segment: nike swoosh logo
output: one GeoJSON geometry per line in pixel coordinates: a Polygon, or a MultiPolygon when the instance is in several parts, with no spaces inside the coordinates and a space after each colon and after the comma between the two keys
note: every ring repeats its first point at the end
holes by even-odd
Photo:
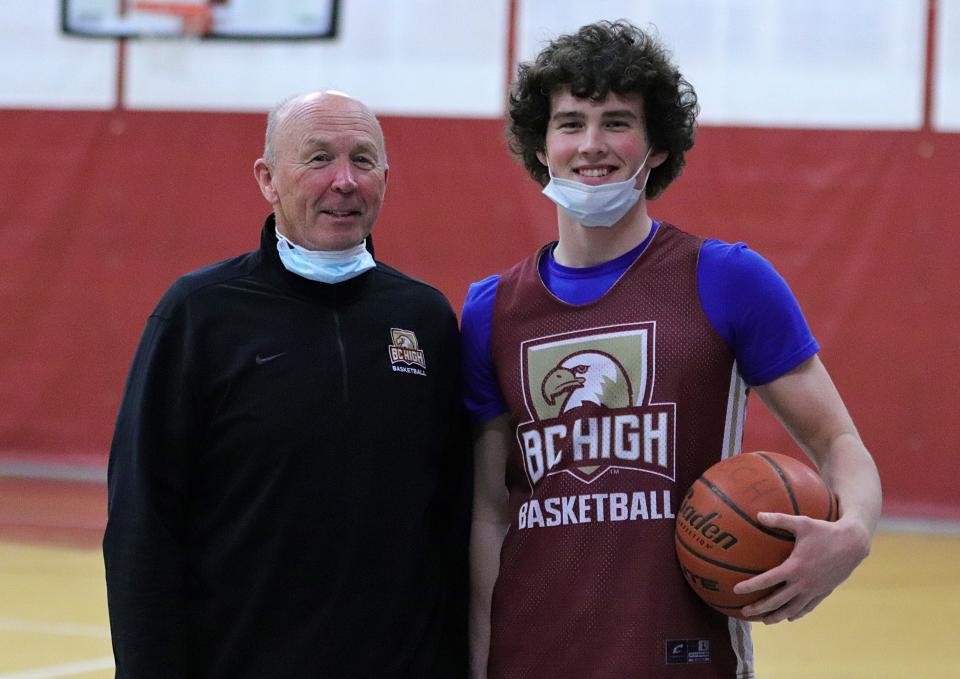
{"type": "Polygon", "coordinates": [[[257,365],[262,365],[267,363],[286,354],[286,352],[280,353],[268,356],[262,356],[258,353],[255,359],[257,365]]]}

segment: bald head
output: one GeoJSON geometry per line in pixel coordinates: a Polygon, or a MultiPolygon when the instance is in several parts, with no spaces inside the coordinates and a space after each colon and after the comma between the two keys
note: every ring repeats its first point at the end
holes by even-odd
{"type": "Polygon", "coordinates": [[[276,135],[288,119],[297,117],[305,112],[328,112],[332,116],[355,116],[361,119],[366,118],[374,127],[382,162],[386,165],[386,152],[384,136],[378,120],[365,104],[350,95],[334,90],[308,92],[292,96],[278,103],[268,114],[263,159],[272,164],[276,158],[276,135]]]}
{"type": "Polygon", "coordinates": [[[264,155],[254,162],[254,174],[263,195],[273,208],[277,231],[296,244],[314,251],[344,250],[355,246],[368,236],[379,213],[385,193],[388,171],[382,130],[376,118],[366,106],[354,98],[339,92],[325,91],[298,95],[282,102],[269,115],[264,155]]]}

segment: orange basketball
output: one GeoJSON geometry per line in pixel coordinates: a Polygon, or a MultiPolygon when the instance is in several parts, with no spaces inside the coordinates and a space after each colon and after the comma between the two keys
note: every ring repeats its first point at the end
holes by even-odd
{"type": "Polygon", "coordinates": [[[792,457],[770,452],[752,452],[729,458],[708,468],[686,493],[676,518],[675,543],[678,559],[685,578],[696,593],[710,606],[727,615],[740,618],[739,609],[769,594],[773,588],[745,595],[734,594],[733,587],[738,583],[781,564],[793,550],[794,538],[787,532],[766,527],[756,519],[757,513],[764,511],[806,516],[831,521],[838,518],[838,501],[815,470],[792,457]]]}

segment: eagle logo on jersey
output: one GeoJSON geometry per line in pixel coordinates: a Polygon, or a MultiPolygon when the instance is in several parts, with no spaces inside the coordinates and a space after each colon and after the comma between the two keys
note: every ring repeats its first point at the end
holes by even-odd
{"type": "Polygon", "coordinates": [[[623,408],[632,404],[632,387],[624,369],[614,356],[595,351],[585,351],[570,355],[547,374],[543,381],[542,394],[548,404],[553,405],[557,399],[562,398],[562,412],[566,412],[574,408],[589,403],[610,408],[623,408]]]}
{"type": "Polygon", "coordinates": [[[530,419],[516,429],[528,479],[532,488],[547,476],[560,473],[569,474],[585,483],[591,483],[613,469],[651,473],[675,479],[674,425],[675,403],[658,403],[653,400],[655,323],[647,322],[597,328],[525,341],[521,347],[521,368],[523,372],[524,396],[530,419]]]}

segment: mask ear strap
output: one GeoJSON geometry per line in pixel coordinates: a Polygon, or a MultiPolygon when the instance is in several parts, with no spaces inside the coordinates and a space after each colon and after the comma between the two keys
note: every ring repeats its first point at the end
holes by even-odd
{"type": "Polygon", "coordinates": [[[555,178],[552,172],[549,161],[549,160],[544,152],[544,157],[546,160],[545,164],[547,168],[548,172],[548,175],[550,179],[554,179],[555,178]]]}
{"type": "MultiPolygon", "coordinates": [[[[632,177],[631,179],[635,180],[639,175],[643,169],[652,151],[652,146],[650,146],[643,160],[632,177]]],[[[649,174],[652,168],[648,168],[647,179],[649,176],[649,174]]],[[[644,185],[645,187],[646,180],[645,178],[644,185]]]]}
{"type": "MultiPolygon", "coordinates": [[[[651,173],[653,168],[648,167],[647,170],[648,170],[642,185],[638,190],[645,196],[645,189],[649,179],[651,173]]],[[[640,171],[646,163],[652,151],[652,144],[648,149],[648,150],[642,163],[639,169],[637,175],[640,171]]]]}

